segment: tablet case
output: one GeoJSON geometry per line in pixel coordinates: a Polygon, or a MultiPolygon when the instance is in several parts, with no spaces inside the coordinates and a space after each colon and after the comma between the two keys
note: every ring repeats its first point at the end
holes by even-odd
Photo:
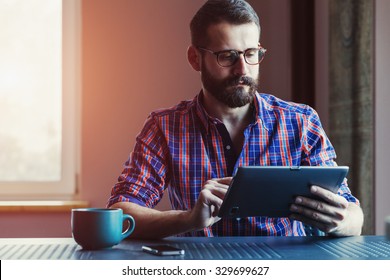
{"type": "Polygon", "coordinates": [[[347,174],[349,169],[347,166],[302,166],[298,167],[280,166],[244,166],[239,168],[230,185],[219,212],[218,217],[227,217],[238,218],[259,216],[278,217],[288,217],[291,213],[289,208],[295,197],[299,195],[309,197],[314,197],[310,192],[310,186],[315,185],[320,186],[336,193],[347,174]]]}

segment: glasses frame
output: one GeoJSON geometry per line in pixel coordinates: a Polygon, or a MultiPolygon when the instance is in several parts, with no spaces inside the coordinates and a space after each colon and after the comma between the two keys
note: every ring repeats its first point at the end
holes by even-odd
{"type": "Polygon", "coordinates": [[[235,49],[230,49],[218,51],[215,52],[209,49],[202,47],[197,46],[196,48],[200,50],[206,51],[216,56],[217,62],[219,66],[224,67],[230,67],[236,64],[239,59],[238,59],[233,63],[230,65],[221,65],[220,61],[219,60],[219,55],[226,52],[234,52],[237,56],[238,57],[242,54],[243,54],[245,62],[249,65],[259,65],[263,60],[267,51],[267,49],[266,49],[260,45],[256,48],[249,48],[243,51],[233,50],[235,49]],[[255,49],[258,49],[261,53],[262,51],[262,56],[258,63],[249,63],[246,56],[247,52],[248,52],[255,49]]]}

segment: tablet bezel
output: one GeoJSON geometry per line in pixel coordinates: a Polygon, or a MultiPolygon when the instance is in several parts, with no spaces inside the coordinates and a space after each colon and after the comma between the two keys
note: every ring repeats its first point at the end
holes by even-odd
{"type": "Polygon", "coordinates": [[[260,216],[275,217],[288,217],[291,213],[289,208],[295,197],[299,195],[301,196],[314,197],[310,192],[310,186],[315,185],[320,186],[336,193],[344,179],[347,175],[349,168],[348,166],[302,166],[298,167],[284,166],[243,166],[238,168],[237,172],[232,181],[226,194],[218,214],[219,217],[239,218],[260,216]]]}

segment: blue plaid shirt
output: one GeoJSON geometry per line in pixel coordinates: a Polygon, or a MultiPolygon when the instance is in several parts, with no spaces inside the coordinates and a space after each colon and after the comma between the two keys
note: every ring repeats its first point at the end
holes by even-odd
{"type": "MultiPolygon", "coordinates": [[[[190,101],[184,101],[172,108],[159,110],[151,113],[136,140],[136,144],[117,182],[113,187],[108,206],[121,201],[128,201],[147,207],[154,207],[161,199],[167,188],[170,200],[173,209],[186,210],[193,208],[203,185],[208,179],[225,177],[234,175],[239,166],[316,166],[320,165],[335,166],[336,154],[322,127],[317,113],[308,106],[284,101],[272,95],[257,93],[253,104],[254,112],[253,121],[244,131],[244,144],[240,154],[236,154],[227,129],[221,121],[208,115],[202,104],[202,92],[190,101]]],[[[196,232],[187,232],[184,236],[214,236],[275,235],[294,236],[306,235],[302,223],[288,218],[251,217],[243,219],[224,218],[212,226],[196,232]]],[[[349,201],[359,204],[358,200],[352,196],[345,179],[337,192],[349,201]]]]}

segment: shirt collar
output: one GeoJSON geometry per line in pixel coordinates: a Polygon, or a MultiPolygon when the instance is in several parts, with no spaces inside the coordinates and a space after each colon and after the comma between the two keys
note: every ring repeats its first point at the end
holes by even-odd
{"type": "Polygon", "coordinates": [[[255,123],[260,125],[265,129],[268,131],[269,130],[267,127],[267,117],[269,113],[267,112],[271,109],[269,105],[264,99],[260,93],[256,92],[255,97],[255,103],[254,101],[255,108],[254,112],[255,116],[255,123]]]}
{"type": "Polygon", "coordinates": [[[210,123],[215,123],[219,121],[217,119],[210,116],[205,109],[203,105],[203,91],[199,91],[201,92],[195,97],[196,109],[197,114],[201,121],[201,122],[208,133],[209,131],[209,127],[210,123]]]}

